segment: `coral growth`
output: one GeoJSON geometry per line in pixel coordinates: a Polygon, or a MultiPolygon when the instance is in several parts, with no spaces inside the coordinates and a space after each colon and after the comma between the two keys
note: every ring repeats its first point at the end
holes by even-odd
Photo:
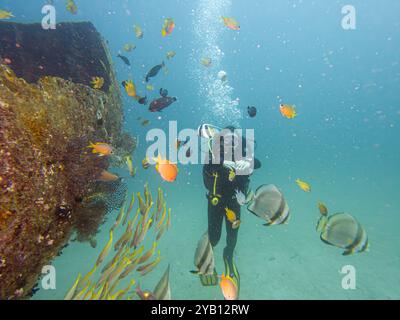
{"type": "MultiPolygon", "coordinates": [[[[85,239],[96,232],[106,213],[112,207],[105,202],[90,203],[86,208],[83,199],[98,192],[107,194],[106,198],[112,198],[112,193],[119,189],[115,187],[102,188],[93,186],[101,171],[109,167],[109,159],[94,156],[87,147],[90,141],[104,141],[122,150],[121,131],[123,117],[120,96],[114,75],[109,69],[110,56],[98,36],[96,50],[89,50],[90,54],[101,53],[102,59],[108,59],[101,64],[101,69],[107,73],[99,71],[94,75],[104,77],[106,84],[102,91],[91,88],[88,74],[96,71],[93,66],[80,65],[72,77],[70,70],[58,69],[50,63],[45,71],[49,76],[33,77],[30,63],[24,67],[21,63],[7,67],[0,64],[0,247],[0,299],[23,298],[27,296],[35,284],[43,266],[51,260],[68,241],[75,227],[81,234],[81,238],[85,239]],[[14,66],[18,71],[18,77],[14,72],[14,66]],[[86,218],[84,212],[91,212],[86,218]]],[[[21,50],[29,44],[29,28],[22,28],[18,34],[21,50]]],[[[14,61],[42,52],[28,51],[12,52],[14,61]]],[[[77,24],[77,31],[68,33],[72,37],[76,35],[81,37],[72,43],[86,42],[82,31],[83,25],[77,24]]],[[[85,51],[63,58],[73,64],[75,57],[86,56],[85,51]]],[[[43,52],[47,50],[38,39],[36,47],[43,52]]],[[[15,30],[4,28],[5,24],[1,24],[0,29],[15,30]]],[[[74,24],[68,24],[68,28],[74,29],[74,24]]],[[[3,40],[10,38],[5,32],[3,40]]],[[[3,55],[7,48],[1,46],[3,55]]],[[[62,40],[70,43],[68,37],[62,40]]],[[[89,58],[96,60],[96,55],[89,58]]],[[[50,33],[42,34],[43,38],[50,33]]],[[[97,36],[90,33],[89,37],[97,36]]],[[[30,57],[34,62],[36,57],[30,57]]],[[[61,50],[58,55],[63,55],[61,50]]]]}

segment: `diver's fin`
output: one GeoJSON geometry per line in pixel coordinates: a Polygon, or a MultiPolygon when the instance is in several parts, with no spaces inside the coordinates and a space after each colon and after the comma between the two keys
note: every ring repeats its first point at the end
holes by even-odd
{"type": "Polygon", "coordinates": [[[200,274],[199,277],[202,285],[205,286],[214,286],[218,285],[218,275],[215,269],[214,270],[213,274],[209,275],[200,274]]]}
{"type": "Polygon", "coordinates": [[[230,267],[228,261],[225,257],[224,259],[225,269],[225,275],[227,275],[231,277],[234,282],[235,286],[236,285],[238,292],[237,299],[239,298],[240,288],[240,275],[238,270],[234,262],[232,260],[232,271],[230,267]]]}

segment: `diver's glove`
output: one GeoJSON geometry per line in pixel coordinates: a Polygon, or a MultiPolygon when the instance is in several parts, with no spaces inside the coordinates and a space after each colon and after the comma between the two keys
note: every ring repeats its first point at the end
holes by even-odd
{"type": "Polygon", "coordinates": [[[233,161],[224,160],[223,165],[225,167],[229,169],[230,170],[234,170],[238,175],[243,174],[244,174],[248,175],[252,173],[253,169],[249,160],[239,160],[235,162],[233,161]]]}

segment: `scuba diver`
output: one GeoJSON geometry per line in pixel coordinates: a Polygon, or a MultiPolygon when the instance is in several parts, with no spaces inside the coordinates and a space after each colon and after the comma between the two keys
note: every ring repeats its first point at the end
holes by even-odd
{"type": "MultiPolygon", "coordinates": [[[[254,151],[252,147],[254,143],[246,143],[246,139],[232,126],[228,126],[219,132],[213,127],[209,125],[202,125],[199,129],[199,135],[209,138],[209,151],[206,163],[203,167],[203,181],[207,190],[208,208],[208,237],[213,249],[218,244],[221,234],[223,221],[225,221],[226,233],[226,245],[223,251],[223,257],[225,268],[225,274],[231,277],[236,282],[239,293],[240,281],[240,276],[237,268],[234,262],[234,251],[237,241],[238,233],[240,222],[241,207],[236,198],[238,191],[247,196],[249,190],[250,176],[254,170],[261,167],[260,161],[254,158],[254,151]]],[[[218,276],[215,268],[212,274],[200,274],[200,280],[203,286],[214,286],[218,284],[218,276]]]]}

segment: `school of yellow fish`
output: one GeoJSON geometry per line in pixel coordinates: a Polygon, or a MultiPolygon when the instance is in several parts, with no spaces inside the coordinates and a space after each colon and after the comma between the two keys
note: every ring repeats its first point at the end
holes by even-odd
{"type": "Polygon", "coordinates": [[[79,274],[74,283],[65,296],[64,300],[128,300],[137,299],[138,295],[132,289],[136,282],[135,277],[142,277],[151,272],[158,266],[162,258],[159,250],[157,251],[158,242],[166,231],[171,227],[171,209],[167,210],[163,190],[159,187],[155,204],[147,183],[144,188],[143,198],[140,192],[132,194],[130,200],[125,202],[109,232],[109,240],[100,253],[91,270],[84,276],[79,274]],[[145,239],[147,244],[150,237],[154,239],[150,248],[146,248],[145,239]],[[138,203],[136,212],[132,215],[136,201],[138,203]],[[113,238],[122,231],[122,235],[117,239],[113,238]],[[130,280],[126,284],[126,279],[130,280]]]}

